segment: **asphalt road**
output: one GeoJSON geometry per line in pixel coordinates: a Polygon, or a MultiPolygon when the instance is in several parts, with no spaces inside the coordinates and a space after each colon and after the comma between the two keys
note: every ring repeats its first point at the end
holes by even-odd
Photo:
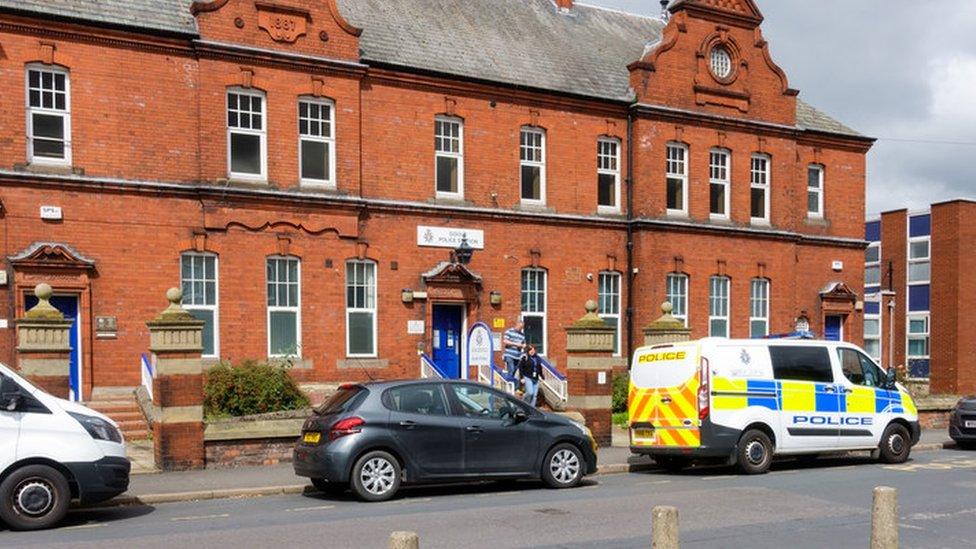
{"type": "Polygon", "coordinates": [[[345,497],[336,499],[320,495],[302,495],[192,502],[72,511],[61,529],[21,534],[0,529],[0,547],[126,547],[174,549],[184,547],[276,547],[385,548],[392,530],[418,531],[422,548],[589,547],[629,548],[650,546],[650,509],[657,504],[679,507],[682,547],[868,547],[872,488],[881,484],[899,488],[901,547],[972,547],[976,531],[976,452],[946,450],[920,453],[905,465],[883,466],[864,458],[822,459],[810,464],[783,461],[765,476],[743,477],[728,468],[694,469],[679,475],[656,472],[596,476],[579,489],[552,491],[534,483],[518,483],[517,488],[489,483],[474,485],[408,489],[395,501],[369,505],[345,497]]]}

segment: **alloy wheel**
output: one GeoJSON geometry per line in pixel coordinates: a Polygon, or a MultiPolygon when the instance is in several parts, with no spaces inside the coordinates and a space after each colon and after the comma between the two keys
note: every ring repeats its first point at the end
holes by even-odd
{"type": "Polygon", "coordinates": [[[568,449],[561,449],[554,454],[550,462],[550,471],[554,479],[563,484],[567,484],[574,481],[580,473],[580,462],[578,457],[575,453],[568,449]]]}
{"type": "Polygon", "coordinates": [[[378,457],[371,458],[362,466],[360,474],[360,479],[364,488],[371,493],[377,495],[382,495],[389,491],[393,486],[395,479],[395,469],[393,465],[385,459],[378,457]]]}

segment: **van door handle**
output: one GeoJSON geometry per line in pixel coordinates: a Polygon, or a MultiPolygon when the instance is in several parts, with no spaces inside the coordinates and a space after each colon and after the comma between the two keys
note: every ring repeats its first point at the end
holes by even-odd
{"type": "Polygon", "coordinates": [[[416,423],[414,421],[404,420],[406,421],[401,421],[400,420],[399,425],[408,429],[412,429],[416,427],[416,423]]]}
{"type": "Polygon", "coordinates": [[[825,386],[824,391],[830,393],[834,393],[837,391],[836,390],[835,386],[830,385],[826,385],[828,386],[825,386]]]}

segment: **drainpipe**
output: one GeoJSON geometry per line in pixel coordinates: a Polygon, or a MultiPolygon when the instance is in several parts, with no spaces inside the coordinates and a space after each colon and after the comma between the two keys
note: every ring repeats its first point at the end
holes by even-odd
{"type": "Polygon", "coordinates": [[[626,265],[627,269],[627,280],[626,341],[624,357],[627,359],[628,369],[633,351],[634,316],[633,295],[634,265],[633,252],[634,244],[633,211],[633,184],[634,180],[633,173],[634,163],[633,140],[633,129],[634,119],[633,110],[629,108],[627,122],[627,143],[626,147],[627,161],[626,193],[627,239],[626,245],[627,255],[626,265]]]}

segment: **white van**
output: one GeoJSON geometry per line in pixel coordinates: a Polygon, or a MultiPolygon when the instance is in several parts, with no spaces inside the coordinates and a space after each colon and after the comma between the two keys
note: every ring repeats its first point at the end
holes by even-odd
{"type": "Polygon", "coordinates": [[[631,451],[650,456],[668,470],[680,470],[694,460],[709,459],[735,464],[746,474],[764,473],[768,469],[774,456],[807,455],[853,450],[873,450],[874,456],[892,464],[906,461],[920,434],[916,406],[907,392],[894,381],[894,372],[885,372],[858,347],[842,342],[785,340],[735,340],[711,338],[690,342],[640,348],[635,352],[631,370],[629,400],[631,451]]]}
{"type": "Polygon", "coordinates": [[[102,501],[120,494],[128,488],[130,467],[120,429],[111,419],[81,405],[54,397],[33,386],[4,365],[0,363],[0,521],[17,530],[30,530],[50,527],[64,518],[72,498],[84,504],[102,501]]]}

